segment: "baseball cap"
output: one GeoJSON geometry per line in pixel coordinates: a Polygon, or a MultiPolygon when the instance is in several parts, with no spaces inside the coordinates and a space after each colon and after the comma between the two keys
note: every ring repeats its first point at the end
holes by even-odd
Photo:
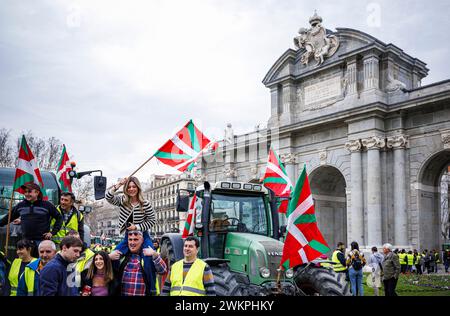
{"type": "Polygon", "coordinates": [[[35,183],[27,183],[21,186],[21,188],[25,190],[26,189],[30,189],[30,190],[34,189],[40,192],[41,192],[40,186],[35,183]]]}

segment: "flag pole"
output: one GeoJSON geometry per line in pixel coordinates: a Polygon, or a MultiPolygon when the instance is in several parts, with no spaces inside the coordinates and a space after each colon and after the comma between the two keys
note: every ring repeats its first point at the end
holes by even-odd
{"type": "Polygon", "coordinates": [[[9,205],[8,214],[8,219],[6,236],[5,249],[5,255],[7,258],[8,254],[8,248],[10,231],[10,227],[12,208],[12,204],[14,196],[14,190],[12,190],[12,192],[9,205]]]}
{"type": "MultiPolygon", "coordinates": [[[[135,174],[143,167],[153,158],[154,158],[155,155],[153,155],[148,159],[140,166],[130,175],[126,178],[129,178],[133,176],[135,174]]],[[[115,185],[111,185],[112,186],[108,187],[108,190],[112,188],[115,185]]]]}
{"type": "Polygon", "coordinates": [[[133,176],[135,174],[143,167],[153,158],[154,158],[155,155],[153,155],[139,167],[127,178],[129,178],[133,176]]]}

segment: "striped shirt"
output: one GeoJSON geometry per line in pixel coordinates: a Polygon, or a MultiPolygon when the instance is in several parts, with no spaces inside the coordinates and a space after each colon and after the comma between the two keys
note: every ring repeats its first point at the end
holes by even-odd
{"type": "MultiPolygon", "coordinates": [[[[215,288],[214,277],[211,269],[207,263],[204,270],[203,279],[203,283],[206,293],[207,296],[215,296],[216,294],[215,288]]],[[[170,295],[171,285],[170,277],[168,276],[167,275],[163,288],[161,292],[161,296],[166,296],[170,295]]],[[[183,282],[185,278],[191,267],[193,263],[194,262],[188,263],[183,262],[183,282]]]]}
{"type": "Polygon", "coordinates": [[[114,196],[113,189],[106,192],[105,198],[110,204],[118,206],[120,208],[119,219],[119,225],[120,233],[124,233],[126,229],[127,222],[131,222],[136,226],[138,230],[143,231],[148,230],[156,224],[156,217],[153,208],[148,200],[144,200],[142,208],[138,205],[130,208],[124,205],[124,194],[114,196]]]}

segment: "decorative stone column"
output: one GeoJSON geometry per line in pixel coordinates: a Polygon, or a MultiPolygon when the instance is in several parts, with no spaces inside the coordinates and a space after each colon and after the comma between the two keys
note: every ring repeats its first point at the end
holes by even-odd
{"type": "Polygon", "coordinates": [[[347,95],[357,94],[357,65],[356,58],[352,60],[347,62],[347,73],[346,77],[347,83],[347,95]]]}
{"type": "Polygon", "coordinates": [[[345,146],[347,150],[351,152],[351,234],[347,234],[350,241],[356,240],[362,246],[364,243],[364,231],[363,194],[362,171],[362,161],[361,152],[362,146],[360,140],[354,140],[346,143],[345,146]]]}
{"type": "Polygon", "coordinates": [[[369,247],[382,245],[382,230],[381,207],[381,174],[380,172],[381,168],[380,149],[385,148],[385,140],[377,136],[373,136],[369,138],[362,140],[362,144],[367,148],[368,152],[367,183],[367,194],[368,198],[367,205],[367,246],[369,247]]]}
{"type": "Polygon", "coordinates": [[[406,203],[406,185],[405,151],[407,142],[407,138],[401,134],[397,136],[389,137],[387,139],[387,147],[394,150],[394,203],[394,243],[398,246],[408,246],[408,227],[406,203]]]}
{"type": "Polygon", "coordinates": [[[378,57],[373,55],[370,55],[363,58],[363,66],[364,86],[364,90],[377,89],[379,88],[379,61],[378,57]]]}

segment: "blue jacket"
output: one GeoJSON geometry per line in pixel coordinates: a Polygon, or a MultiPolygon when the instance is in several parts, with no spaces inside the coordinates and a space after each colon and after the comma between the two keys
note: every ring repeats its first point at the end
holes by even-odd
{"type": "MultiPolygon", "coordinates": [[[[28,264],[25,268],[25,272],[27,270],[26,269],[30,269],[34,271],[34,283],[33,296],[40,296],[40,272],[38,271],[37,270],[39,266],[41,260],[40,258],[28,264]]],[[[19,281],[17,292],[17,296],[28,296],[28,292],[27,285],[25,281],[25,273],[23,273],[20,278],[19,281]]]]}
{"type": "Polygon", "coordinates": [[[48,263],[45,266],[42,270],[40,276],[40,296],[79,296],[78,289],[76,285],[75,278],[75,271],[74,266],[68,268],[69,262],[64,259],[61,254],[57,254],[54,259],[53,259],[48,263]]]}

